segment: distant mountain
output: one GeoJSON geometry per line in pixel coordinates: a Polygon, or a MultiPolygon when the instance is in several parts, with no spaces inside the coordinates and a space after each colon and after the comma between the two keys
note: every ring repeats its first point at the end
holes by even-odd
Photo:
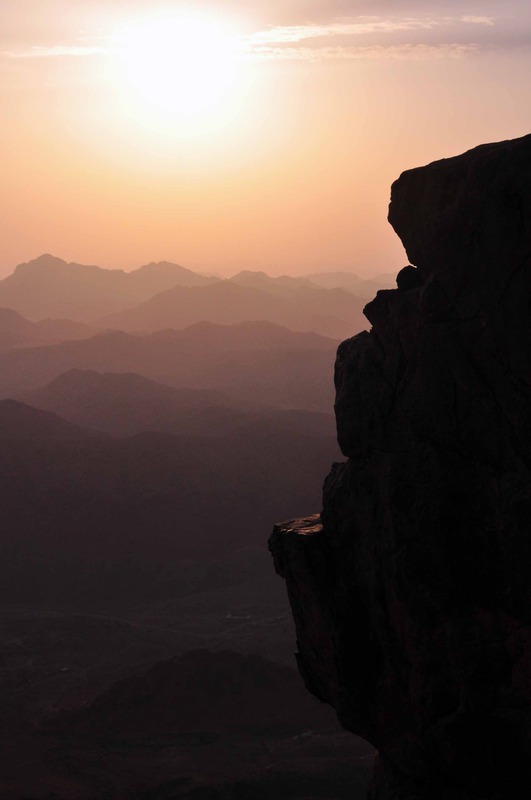
{"type": "Polygon", "coordinates": [[[14,346],[27,345],[48,344],[71,340],[86,338],[94,334],[95,330],[87,325],[69,320],[53,319],[46,319],[36,323],[29,321],[17,312],[6,308],[0,308],[0,349],[14,346]]]}
{"type": "Polygon", "coordinates": [[[217,282],[218,278],[198,273],[172,262],[162,261],[160,262],[151,262],[135,270],[125,273],[130,284],[136,294],[145,297],[149,297],[156,293],[175,286],[202,286],[217,282]]]}
{"type": "Polygon", "coordinates": [[[277,736],[318,728],[327,729],[333,720],[330,708],[315,699],[305,688],[296,670],[255,654],[247,655],[232,651],[193,650],[177,657],[156,663],[148,671],[119,680],[102,693],[88,706],[69,715],[70,730],[81,729],[105,735],[140,731],[146,733],[219,731],[226,735],[230,731],[252,731],[254,735],[268,732],[277,736]]]}
{"type": "Polygon", "coordinates": [[[331,346],[339,344],[339,340],[331,339],[313,332],[298,332],[274,323],[265,321],[251,321],[230,325],[222,325],[211,322],[199,322],[177,331],[170,329],[154,333],[149,337],[151,341],[173,339],[192,349],[209,349],[213,347],[217,350],[243,352],[251,350],[267,351],[272,350],[306,351],[313,350],[329,352],[331,346]]]}
{"type": "Polygon", "coordinates": [[[232,280],[227,280],[201,287],[178,287],[160,293],[136,307],[101,319],[100,324],[106,327],[114,327],[128,331],[148,332],[169,328],[180,329],[200,321],[231,325],[249,321],[265,320],[299,331],[313,331],[322,335],[343,338],[354,334],[367,327],[367,322],[363,314],[365,301],[342,289],[325,290],[303,284],[290,286],[290,291],[279,289],[280,284],[266,276],[255,280],[262,288],[240,284],[232,280]],[[276,287],[271,291],[270,286],[276,287]]]}
{"type": "Polygon", "coordinates": [[[178,285],[189,286],[204,286],[217,280],[197,274],[178,265],[167,262],[151,263],[131,272],[103,269],[99,267],[70,263],[48,254],[18,266],[12,275],[0,281],[0,307],[12,308],[32,321],[53,317],[64,318],[85,322],[93,322],[100,317],[135,305],[164,290],[178,285]]]}
{"type": "Polygon", "coordinates": [[[230,281],[239,285],[261,290],[277,296],[288,297],[303,290],[318,290],[319,287],[306,278],[289,276],[285,275],[276,277],[272,277],[261,271],[256,272],[250,271],[242,271],[230,278],[230,281]]]}
{"type": "Polygon", "coordinates": [[[17,399],[39,408],[48,410],[75,424],[91,427],[115,435],[132,435],[147,431],[155,431],[186,435],[225,436],[231,432],[245,432],[255,435],[269,435],[290,425],[292,431],[333,437],[336,431],[333,415],[299,410],[294,411],[270,409],[241,401],[224,393],[210,390],[178,389],[151,381],[139,375],[128,373],[100,373],[75,369],[63,374],[46,386],[20,395],[17,399]]]}
{"type": "Polygon", "coordinates": [[[396,273],[380,274],[369,279],[361,277],[353,273],[347,272],[323,272],[310,274],[304,277],[313,284],[327,289],[340,288],[350,292],[365,299],[373,299],[377,291],[381,289],[396,288],[396,273]]]}
{"type": "Polygon", "coordinates": [[[72,440],[90,438],[100,435],[94,431],[80,427],[65,420],[54,414],[11,399],[0,400],[0,439],[21,439],[33,441],[41,439],[48,440],[72,440]]]}
{"type": "Polygon", "coordinates": [[[266,323],[247,323],[235,326],[219,326],[205,322],[181,331],[166,331],[144,336],[136,336],[117,331],[100,334],[89,339],[36,348],[24,348],[0,352],[0,397],[13,397],[43,386],[69,370],[77,369],[119,373],[132,372],[172,387],[222,391],[242,401],[272,406],[331,412],[334,397],[333,369],[337,340],[328,339],[312,333],[297,333],[266,323]]]}
{"type": "Polygon", "coordinates": [[[146,433],[120,439],[76,427],[54,415],[13,401],[0,401],[0,495],[2,499],[2,525],[0,531],[0,600],[22,602],[43,601],[48,603],[83,600],[102,603],[123,597],[136,602],[155,595],[167,598],[182,591],[182,570],[172,566],[186,559],[226,557],[238,548],[261,545],[272,520],[291,518],[320,504],[323,465],[339,458],[332,423],[322,432],[304,412],[288,412],[272,418],[249,415],[250,423],[213,436],[146,433]]]}
{"type": "Polygon", "coordinates": [[[25,393],[17,398],[38,408],[50,411],[73,423],[90,427],[116,435],[132,435],[147,431],[202,435],[214,435],[240,424],[250,406],[222,392],[184,388],[175,388],[155,382],[134,373],[102,373],[75,369],[62,374],[45,387],[25,393]]]}

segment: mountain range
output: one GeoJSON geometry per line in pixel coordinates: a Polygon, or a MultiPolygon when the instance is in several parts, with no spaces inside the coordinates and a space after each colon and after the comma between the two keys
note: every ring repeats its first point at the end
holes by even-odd
{"type": "MultiPolygon", "coordinates": [[[[197,431],[193,424],[186,431],[186,416],[181,421],[181,434],[147,431],[131,436],[114,436],[66,421],[55,414],[12,400],[0,401],[0,488],[3,524],[0,536],[0,598],[5,601],[88,602],[102,603],[122,597],[138,603],[160,593],[167,598],[181,592],[180,566],[185,559],[199,558],[206,563],[239,547],[259,544],[272,519],[293,517],[307,505],[317,505],[320,496],[322,465],[338,458],[332,416],[301,412],[247,412],[240,425],[220,426],[211,436],[197,431]]],[[[99,425],[115,431],[111,410],[107,418],[100,402],[99,425]]],[[[162,395],[161,387],[149,387],[154,397],[162,395]]],[[[133,413],[133,426],[139,424],[133,413]]]]}
{"type": "Polygon", "coordinates": [[[64,319],[44,319],[37,322],[32,322],[17,312],[7,308],[0,308],[0,350],[7,348],[24,345],[50,344],[69,340],[86,338],[96,333],[95,329],[85,324],[64,319]]]}
{"type": "Polygon", "coordinates": [[[309,333],[299,333],[268,323],[260,322],[229,326],[201,323],[180,331],[168,330],[142,336],[116,331],[109,331],[84,340],[37,347],[26,347],[0,351],[0,398],[14,397],[46,385],[63,373],[76,369],[118,373],[136,373],[157,382],[179,388],[221,391],[237,397],[240,401],[291,408],[330,412],[333,404],[333,364],[338,341],[309,333]]]}
{"type": "Polygon", "coordinates": [[[134,373],[102,373],[75,369],[61,375],[44,387],[19,395],[17,399],[40,409],[51,412],[75,425],[92,428],[117,436],[128,436],[150,431],[189,435],[212,436],[226,436],[233,433],[246,433],[250,435],[271,435],[273,431],[288,428],[293,432],[334,437],[334,420],[333,415],[301,410],[285,410],[243,401],[220,391],[170,387],[147,379],[134,373]]]}
{"type": "Polygon", "coordinates": [[[180,329],[203,320],[221,324],[234,324],[248,321],[265,320],[299,331],[313,331],[325,336],[343,338],[366,327],[367,323],[363,315],[364,300],[342,289],[322,289],[302,284],[295,287],[290,286],[279,293],[278,289],[272,294],[268,289],[243,286],[229,279],[201,287],[177,287],[161,292],[135,307],[100,319],[100,325],[130,331],[148,332],[168,328],[180,329]]]}
{"type": "Polygon", "coordinates": [[[160,292],[178,285],[189,286],[207,285],[217,279],[202,276],[176,264],[167,262],[151,263],[130,272],[103,269],[96,266],[70,263],[49,254],[45,254],[29,262],[18,265],[13,274],[0,281],[0,306],[15,310],[33,322],[50,317],[65,318],[77,321],[95,323],[102,315],[112,313],[137,304],[160,292]]]}
{"type": "MultiPolygon", "coordinates": [[[[62,335],[58,320],[62,320],[64,338],[76,338],[78,332],[71,325],[69,329],[65,320],[88,324],[100,330],[111,327],[129,331],[150,332],[170,327],[180,329],[197,322],[208,321],[224,324],[263,320],[283,325],[295,330],[317,332],[323,335],[344,338],[367,326],[362,313],[367,297],[371,296],[378,284],[350,273],[320,273],[299,277],[288,276],[272,277],[263,272],[242,271],[228,279],[206,276],[170,262],[151,263],[129,272],[67,262],[57,257],[46,254],[17,267],[12,274],[0,281],[0,308],[9,309],[25,317],[28,323],[47,321],[47,329],[33,331],[34,339],[28,338],[29,330],[20,339],[20,332],[10,333],[0,321],[0,347],[27,341],[41,342],[58,340],[62,335]]],[[[390,285],[389,276],[382,276],[381,286],[390,285]]],[[[11,328],[17,327],[12,319],[11,328]]]]}
{"type": "Polygon", "coordinates": [[[332,412],[334,360],[339,339],[362,328],[363,281],[338,276],[344,287],[320,286],[317,280],[244,271],[228,279],[206,277],[166,261],[129,272],[68,263],[48,255],[21,266],[0,284],[0,603],[0,660],[2,788],[13,786],[11,797],[136,797],[267,797],[346,796],[366,770],[363,764],[338,774],[336,753],[346,751],[328,710],[308,695],[291,668],[293,640],[284,591],[273,575],[265,540],[274,520],[291,519],[320,504],[325,467],[340,458],[332,412]],[[272,752],[282,766],[280,779],[270,772],[272,752]],[[250,779],[242,783],[242,758],[250,779]]]}

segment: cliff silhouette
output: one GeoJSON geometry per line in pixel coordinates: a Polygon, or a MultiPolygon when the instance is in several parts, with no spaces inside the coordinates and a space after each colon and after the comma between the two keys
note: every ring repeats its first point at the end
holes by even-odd
{"type": "Polygon", "coordinates": [[[285,578],[297,628],[299,668],[310,691],[334,707],[343,726],[372,743],[378,750],[370,794],[371,800],[492,800],[527,796],[531,790],[531,201],[531,135],[516,140],[480,146],[464,154],[403,173],[393,186],[388,219],[401,239],[411,263],[397,276],[397,289],[379,292],[364,310],[373,328],[340,344],[335,371],[337,438],[347,462],[333,465],[324,487],[322,514],[276,526],[270,543],[278,573],[285,578]]]}

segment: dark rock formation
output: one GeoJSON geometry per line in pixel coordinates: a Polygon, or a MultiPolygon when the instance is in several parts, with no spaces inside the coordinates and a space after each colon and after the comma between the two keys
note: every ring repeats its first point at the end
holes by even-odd
{"type": "Polygon", "coordinates": [[[408,265],[398,272],[396,279],[397,288],[401,291],[408,291],[420,287],[422,284],[422,280],[419,271],[415,267],[408,265]]]}
{"type": "Polygon", "coordinates": [[[278,571],[286,580],[297,627],[300,670],[310,691],[335,707],[343,726],[373,743],[379,751],[370,797],[374,800],[497,800],[529,796],[531,785],[531,135],[518,140],[482,146],[460,156],[406,172],[393,184],[389,220],[403,241],[416,275],[407,267],[405,287],[380,292],[364,311],[373,327],[339,346],[335,373],[338,440],[348,462],[334,465],[325,483],[322,515],[277,526],[270,542],[278,571]]]}

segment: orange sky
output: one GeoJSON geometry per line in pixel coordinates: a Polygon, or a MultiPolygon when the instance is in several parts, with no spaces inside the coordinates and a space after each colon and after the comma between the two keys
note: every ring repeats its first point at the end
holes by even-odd
{"type": "Polygon", "coordinates": [[[462,151],[478,143],[515,137],[531,131],[531,12],[525,2],[498,3],[476,0],[443,3],[355,2],[215,2],[172,4],[52,0],[46,3],[30,0],[22,5],[7,1],[0,52],[0,95],[4,112],[0,132],[3,161],[1,199],[0,275],[10,274],[16,264],[48,251],[70,261],[129,269],[153,260],[172,260],[189,267],[231,273],[243,268],[264,269],[271,273],[347,269],[363,274],[397,270],[406,262],[401,246],[386,221],[390,184],[402,170],[462,151]],[[209,36],[209,24],[231,38],[231,82],[211,107],[210,84],[222,76],[224,53],[212,60],[217,41],[209,36]],[[185,61],[168,52],[179,31],[172,28],[175,12],[196,14],[185,61]],[[203,74],[196,93],[206,108],[185,109],[179,81],[188,89],[203,74]],[[125,72],[123,53],[126,45],[136,73],[125,72]],[[171,108],[154,107],[153,98],[171,108]]]}

